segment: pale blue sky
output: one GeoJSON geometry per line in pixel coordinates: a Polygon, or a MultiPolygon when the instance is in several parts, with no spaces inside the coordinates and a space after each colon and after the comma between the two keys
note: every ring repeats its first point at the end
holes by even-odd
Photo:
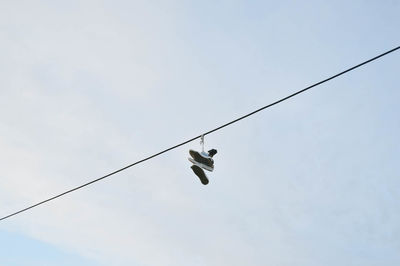
{"type": "MultiPolygon", "coordinates": [[[[0,208],[1,216],[88,181],[199,134],[332,75],[400,44],[398,36],[400,1],[118,1],[3,1],[0,5],[0,208]]],[[[94,185],[0,223],[0,265],[271,265],[276,266],[397,265],[400,259],[400,169],[398,165],[400,150],[399,89],[400,52],[396,52],[382,59],[250,118],[206,137],[206,146],[218,149],[215,172],[210,175],[210,184],[203,187],[189,169],[188,148],[200,149],[198,142],[191,143],[94,185]]]]}

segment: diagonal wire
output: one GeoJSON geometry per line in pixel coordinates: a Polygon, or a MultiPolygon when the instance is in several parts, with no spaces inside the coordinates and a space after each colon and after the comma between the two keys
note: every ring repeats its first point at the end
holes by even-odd
{"type": "Polygon", "coordinates": [[[34,204],[15,212],[0,218],[0,221],[4,220],[21,213],[43,204],[56,199],[70,193],[80,189],[116,174],[129,168],[158,156],[171,150],[175,149],[203,136],[210,134],[221,129],[246,118],[259,112],[291,98],[313,88],[338,77],[346,73],[356,69],[371,62],[376,60],[397,50],[400,49],[400,45],[394,48],[385,52],[354,66],[323,80],[287,96],[247,114],[211,130],[171,147],[154,154],[131,164],[98,178],[86,183],[68,190],[64,192],[34,204]]]}

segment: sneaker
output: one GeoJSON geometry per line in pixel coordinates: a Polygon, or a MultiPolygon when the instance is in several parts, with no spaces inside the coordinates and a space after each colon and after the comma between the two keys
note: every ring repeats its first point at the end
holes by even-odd
{"type": "Polygon", "coordinates": [[[198,166],[196,165],[192,165],[191,168],[195,174],[199,177],[200,180],[203,185],[207,185],[209,182],[209,181],[203,170],[198,166]]]}
{"type": "Polygon", "coordinates": [[[189,154],[190,154],[192,158],[188,158],[192,163],[196,164],[204,169],[209,171],[213,171],[214,167],[214,162],[211,156],[208,155],[210,154],[203,152],[199,153],[199,152],[193,150],[189,150],[189,154]]]}

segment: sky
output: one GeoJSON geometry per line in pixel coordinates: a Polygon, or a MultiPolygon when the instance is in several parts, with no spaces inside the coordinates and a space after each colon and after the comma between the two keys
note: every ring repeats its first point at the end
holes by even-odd
{"type": "MultiPolygon", "coordinates": [[[[6,215],[91,180],[205,132],[399,45],[400,1],[123,1],[15,1],[1,0],[0,9],[0,216],[6,215]]],[[[217,149],[214,172],[209,173],[210,183],[204,187],[190,170],[188,149],[202,149],[197,140],[80,190],[0,222],[0,264],[9,266],[78,265],[136,265],[265,265],[276,266],[397,265],[400,260],[400,153],[399,84],[400,52],[395,52],[381,59],[205,137],[205,147],[217,149]]]]}

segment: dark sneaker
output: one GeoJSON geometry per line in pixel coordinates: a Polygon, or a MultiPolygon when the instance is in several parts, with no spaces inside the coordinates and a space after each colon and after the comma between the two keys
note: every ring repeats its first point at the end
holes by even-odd
{"type": "Polygon", "coordinates": [[[192,158],[187,158],[193,163],[198,164],[198,165],[206,170],[211,171],[213,171],[214,167],[214,162],[212,158],[206,153],[204,152],[200,153],[196,151],[192,150],[189,150],[189,154],[190,154],[192,158]]]}
{"type": "Polygon", "coordinates": [[[209,181],[203,170],[198,166],[196,165],[192,165],[191,168],[195,174],[199,177],[200,180],[203,185],[207,185],[209,182],[209,181]]]}

